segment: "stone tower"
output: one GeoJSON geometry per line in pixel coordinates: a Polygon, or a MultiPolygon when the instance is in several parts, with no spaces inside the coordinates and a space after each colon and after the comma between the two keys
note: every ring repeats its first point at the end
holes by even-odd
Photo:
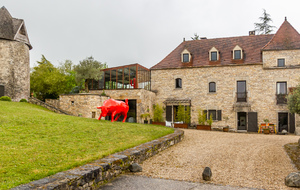
{"type": "Polygon", "coordinates": [[[24,22],[25,21],[21,19],[13,18],[5,7],[0,8],[0,75],[0,96],[8,96],[14,101],[18,101],[21,99],[27,99],[30,95],[30,70],[29,51],[32,47],[29,40],[24,22]]]}

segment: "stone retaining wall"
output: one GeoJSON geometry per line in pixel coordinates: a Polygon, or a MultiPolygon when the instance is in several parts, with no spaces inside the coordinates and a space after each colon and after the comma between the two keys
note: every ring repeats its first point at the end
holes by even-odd
{"type": "Polygon", "coordinates": [[[53,106],[57,108],[60,108],[60,100],[58,99],[45,99],[45,103],[53,106]]]}
{"type": "Polygon", "coordinates": [[[180,130],[176,129],[174,133],[160,138],[144,144],[122,151],[85,165],[63,172],[58,173],[54,175],[26,184],[13,188],[13,190],[34,189],[47,189],[49,190],[54,189],[58,190],[75,189],[96,189],[108,181],[112,179],[122,173],[128,170],[129,166],[134,163],[139,163],[153,156],[159,152],[164,150],[173,145],[181,141],[184,136],[184,132],[180,130]]]}
{"type": "Polygon", "coordinates": [[[56,113],[58,113],[68,115],[72,115],[72,114],[64,110],[62,110],[53,106],[42,101],[33,97],[29,97],[28,100],[29,103],[41,106],[46,108],[56,113]]]}

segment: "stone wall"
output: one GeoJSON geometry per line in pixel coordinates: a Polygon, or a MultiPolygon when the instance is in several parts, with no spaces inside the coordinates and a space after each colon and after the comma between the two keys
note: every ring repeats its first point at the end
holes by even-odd
{"type": "Polygon", "coordinates": [[[29,52],[29,48],[26,44],[19,42],[0,39],[0,85],[3,85],[5,88],[5,96],[9,96],[13,101],[20,101],[20,99],[26,99],[27,101],[30,94],[30,75],[29,52]]]}
{"type": "Polygon", "coordinates": [[[285,59],[285,63],[286,67],[297,66],[299,66],[300,68],[300,50],[282,50],[280,51],[263,51],[263,60],[264,66],[265,68],[270,67],[277,67],[277,59],[285,59]]]}
{"type": "Polygon", "coordinates": [[[105,100],[109,99],[109,97],[105,96],[101,96],[98,94],[97,94],[84,93],[80,94],[60,95],[59,100],[59,108],[66,111],[71,113],[76,116],[80,116],[88,118],[97,118],[100,116],[101,110],[96,108],[98,107],[96,106],[101,106],[105,100]]]}
{"type": "Polygon", "coordinates": [[[59,108],[54,106],[50,104],[48,104],[38,99],[31,97],[29,97],[28,100],[29,103],[41,106],[46,108],[56,113],[64,114],[69,115],[73,115],[73,114],[64,110],[60,109],[59,108]]]}
{"type": "Polygon", "coordinates": [[[59,99],[45,99],[45,103],[46,103],[55,107],[58,108],[61,106],[59,105],[60,103],[59,99]]]}
{"type": "MultiPolygon", "coordinates": [[[[155,97],[156,99],[155,93],[144,89],[124,89],[120,90],[105,90],[105,93],[113,99],[117,99],[121,100],[126,99],[135,99],[137,102],[137,110],[136,108],[137,114],[137,122],[139,123],[143,123],[143,121],[141,117],[140,119],[141,114],[148,113],[152,116],[153,116],[153,105],[155,102],[155,97]]],[[[91,94],[92,93],[100,94],[103,93],[103,90],[90,90],[91,94]]]]}
{"type": "Polygon", "coordinates": [[[287,105],[276,105],[276,82],[287,81],[287,87],[294,87],[299,83],[300,68],[289,69],[285,68],[263,69],[263,64],[254,64],[250,65],[239,65],[217,66],[210,66],[195,68],[174,69],[154,70],[151,71],[151,89],[157,91],[156,102],[162,104],[165,100],[170,98],[183,99],[191,99],[191,118],[192,124],[197,124],[197,115],[198,109],[215,110],[222,110],[222,117],[226,116],[230,117],[227,123],[222,119],[222,121],[216,121],[213,123],[213,127],[223,126],[228,124],[232,128],[237,129],[237,114],[238,110],[250,111],[258,113],[258,124],[262,123],[264,119],[268,118],[270,122],[277,124],[279,112],[288,112],[287,105]],[[241,80],[245,80],[247,88],[248,96],[246,105],[236,103],[237,81],[241,80]],[[216,82],[216,93],[209,93],[209,82],[216,82]],[[175,87],[175,78],[182,78],[182,89],[176,89],[175,87]]]}
{"type": "Polygon", "coordinates": [[[58,173],[54,175],[26,184],[13,188],[13,190],[30,189],[46,189],[50,190],[54,189],[58,190],[73,189],[99,189],[100,186],[122,173],[128,170],[129,166],[134,163],[139,163],[151,157],[173,145],[178,143],[182,141],[184,135],[183,131],[176,129],[174,133],[141,145],[126,150],[106,157],[102,159],[93,162],[67,171],[58,173]]]}

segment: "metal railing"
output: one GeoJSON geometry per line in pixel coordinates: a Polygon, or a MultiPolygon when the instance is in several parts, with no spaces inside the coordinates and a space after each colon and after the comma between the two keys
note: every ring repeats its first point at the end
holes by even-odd
{"type": "Polygon", "coordinates": [[[247,92],[237,92],[236,94],[237,102],[247,102],[247,92]]]}
{"type": "Polygon", "coordinates": [[[276,94],[277,105],[278,104],[287,104],[287,94],[276,94]]]}

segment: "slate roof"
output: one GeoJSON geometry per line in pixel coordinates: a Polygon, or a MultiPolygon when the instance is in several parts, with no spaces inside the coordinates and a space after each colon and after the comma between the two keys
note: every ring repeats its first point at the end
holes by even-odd
{"type": "Polygon", "coordinates": [[[249,36],[231,37],[223,38],[207,39],[184,41],[160,62],[152,67],[151,69],[186,68],[184,67],[197,67],[213,65],[220,65],[243,64],[262,64],[262,51],[265,50],[293,49],[300,49],[300,37],[297,31],[286,21],[285,21],[279,29],[276,34],[264,35],[255,35],[249,36]],[[233,60],[233,50],[237,45],[242,48],[243,52],[243,60],[233,60]],[[214,47],[220,52],[220,57],[218,61],[209,61],[209,51],[214,47]],[[186,49],[192,54],[192,59],[190,63],[181,63],[181,53],[186,49]]]}
{"type": "Polygon", "coordinates": [[[31,50],[32,48],[32,47],[29,41],[29,40],[24,22],[22,19],[13,18],[5,7],[3,6],[4,7],[0,8],[0,38],[3,39],[18,41],[22,42],[28,45],[31,50]],[[20,32],[21,28],[23,31],[24,29],[25,35],[21,34],[20,32]]]}
{"type": "Polygon", "coordinates": [[[299,34],[287,20],[285,18],[285,20],[276,33],[269,43],[262,49],[264,50],[283,50],[300,49],[300,36],[299,34]]]}

